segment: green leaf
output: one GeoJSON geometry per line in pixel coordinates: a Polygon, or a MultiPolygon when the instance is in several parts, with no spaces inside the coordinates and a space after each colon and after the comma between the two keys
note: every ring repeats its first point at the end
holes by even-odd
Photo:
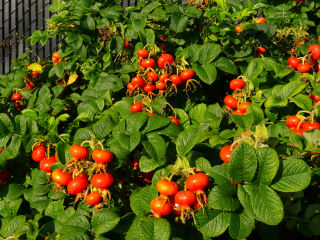
{"type": "Polygon", "coordinates": [[[184,52],[186,58],[190,60],[191,63],[197,62],[199,59],[200,54],[199,53],[199,45],[195,44],[190,44],[192,45],[187,46],[184,52]]]}
{"type": "Polygon", "coordinates": [[[320,213],[320,204],[310,204],[307,208],[305,212],[305,218],[309,219],[310,218],[320,213]]]}
{"type": "Polygon", "coordinates": [[[149,118],[147,113],[145,112],[141,112],[139,113],[135,113],[128,115],[128,117],[126,119],[126,130],[129,134],[130,133],[134,131],[139,131],[143,125],[147,122],[148,118],[149,118]]]}
{"type": "Polygon", "coordinates": [[[319,131],[318,129],[314,129],[310,131],[305,131],[304,130],[303,135],[308,142],[308,144],[312,146],[313,145],[319,146],[320,144],[320,138],[319,131]]]}
{"type": "Polygon", "coordinates": [[[158,196],[158,192],[155,186],[151,185],[143,188],[139,188],[133,191],[131,195],[130,196],[130,206],[133,212],[137,215],[141,215],[146,214],[151,211],[150,207],[150,203],[152,199],[158,196]]]}
{"type": "Polygon", "coordinates": [[[250,182],[252,181],[256,171],[257,167],[257,158],[254,149],[249,144],[244,142],[245,143],[241,143],[233,149],[230,159],[229,165],[230,167],[230,175],[233,181],[238,182],[236,183],[241,183],[244,181],[250,182]]]}
{"type": "Polygon", "coordinates": [[[202,67],[197,64],[193,63],[195,64],[192,64],[192,68],[196,73],[197,76],[205,83],[210,85],[216,80],[217,76],[217,72],[216,68],[213,64],[207,63],[202,66],[202,67]]]}
{"type": "MultiPolygon", "coordinates": [[[[16,216],[11,219],[2,219],[1,221],[1,225],[0,234],[4,237],[6,238],[11,237],[25,225],[26,221],[26,216],[22,215],[18,216],[16,216]]],[[[17,237],[19,236],[17,233],[17,237]]]]}
{"type": "Polygon", "coordinates": [[[114,126],[115,128],[116,123],[114,119],[112,118],[111,114],[108,114],[104,116],[98,121],[92,125],[92,130],[96,138],[100,140],[104,139],[112,130],[114,126]]]}
{"type": "Polygon", "coordinates": [[[58,200],[60,201],[54,201],[50,202],[48,206],[45,210],[45,216],[48,216],[53,218],[54,219],[58,218],[60,216],[65,214],[64,211],[63,200],[58,200]]]}
{"type": "Polygon", "coordinates": [[[104,210],[97,212],[93,215],[91,222],[92,228],[94,233],[97,234],[102,234],[111,231],[117,225],[120,220],[120,218],[117,213],[114,209],[104,209],[104,210]]]}
{"type": "Polygon", "coordinates": [[[280,64],[275,64],[273,65],[274,69],[275,73],[276,73],[276,77],[282,78],[286,76],[292,72],[292,69],[280,64]]]}
{"type": "Polygon", "coordinates": [[[95,23],[94,18],[90,17],[92,16],[87,16],[83,23],[84,27],[88,29],[89,30],[95,30],[95,23]]]}
{"type": "Polygon", "coordinates": [[[156,8],[160,6],[161,4],[158,2],[152,2],[148,4],[143,7],[141,11],[141,14],[146,15],[148,14],[156,8]]]}
{"type": "Polygon", "coordinates": [[[58,233],[67,234],[78,231],[79,232],[85,232],[89,230],[90,228],[90,224],[86,216],[85,216],[78,210],[77,212],[73,212],[74,210],[72,212],[71,214],[68,214],[67,209],[65,212],[65,215],[60,215],[58,219],[58,220],[62,225],[61,229],[57,230],[58,233]]]}
{"type": "Polygon", "coordinates": [[[261,147],[256,150],[256,151],[258,162],[258,174],[257,179],[258,177],[259,182],[268,185],[270,185],[272,181],[276,175],[279,167],[279,160],[277,152],[273,149],[268,147],[261,147]]]}
{"type": "Polygon", "coordinates": [[[22,139],[21,136],[12,136],[11,141],[8,146],[4,149],[3,149],[1,154],[0,155],[0,167],[5,167],[7,162],[7,160],[14,159],[19,153],[19,151],[21,144],[22,139]]]}
{"type": "Polygon", "coordinates": [[[71,145],[70,145],[66,143],[61,142],[59,143],[58,144],[56,148],[57,156],[58,156],[58,160],[63,164],[65,164],[67,162],[71,159],[72,159],[72,155],[71,155],[69,150],[71,145]]]}
{"type": "MultiPolygon", "coordinates": [[[[199,57],[199,62],[204,65],[207,64],[211,63],[220,53],[221,51],[221,46],[217,44],[211,43],[206,43],[202,45],[200,49],[198,49],[200,58],[199,57]]],[[[219,67],[223,65],[221,61],[223,61],[224,60],[220,60],[220,62],[219,67]]],[[[219,60],[217,60],[218,61],[219,63],[219,60]]]]}
{"type": "Polygon", "coordinates": [[[238,51],[235,51],[234,57],[237,58],[247,57],[248,56],[252,53],[252,49],[247,47],[246,49],[238,51]]]}
{"type": "MultiPolygon", "coordinates": [[[[124,160],[129,157],[130,153],[130,152],[127,145],[124,144],[126,143],[121,142],[122,140],[122,138],[118,138],[116,139],[112,139],[112,140],[108,142],[109,147],[110,145],[110,150],[116,157],[120,161],[117,163],[121,165],[117,166],[120,167],[124,160]]],[[[125,136],[127,135],[122,135],[125,136]]]]}
{"type": "Polygon", "coordinates": [[[150,172],[157,168],[166,164],[167,162],[166,158],[159,159],[155,160],[153,157],[146,155],[142,155],[140,159],[139,166],[140,171],[143,172],[150,172]]]}
{"type": "Polygon", "coordinates": [[[202,14],[201,10],[200,10],[197,8],[193,6],[187,5],[185,11],[183,11],[183,14],[190,17],[195,18],[199,18],[202,14]]]}
{"type": "Polygon", "coordinates": [[[132,23],[132,25],[135,31],[138,32],[143,30],[147,22],[147,18],[144,16],[139,15],[141,14],[135,13],[131,13],[130,19],[132,23]]]}
{"type": "Polygon", "coordinates": [[[42,105],[49,104],[51,103],[51,99],[52,95],[50,92],[49,88],[45,85],[43,85],[40,89],[38,93],[38,97],[36,101],[36,105],[42,105]]]}
{"type": "Polygon", "coordinates": [[[60,238],[59,236],[59,240],[89,240],[89,236],[86,233],[77,231],[76,229],[73,229],[73,232],[71,229],[71,233],[66,234],[62,234],[60,238]]]}
{"type": "Polygon", "coordinates": [[[209,105],[207,106],[206,111],[204,115],[203,123],[205,124],[209,124],[209,126],[213,129],[219,129],[220,125],[221,120],[222,122],[223,116],[223,112],[220,106],[216,103],[217,104],[209,105]]]}
{"type": "Polygon", "coordinates": [[[168,18],[166,14],[166,11],[161,8],[156,8],[152,13],[147,16],[151,19],[158,20],[167,20],[168,18]]]}
{"type": "MultiPolygon", "coordinates": [[[[123,50],[124,40],[123,41],[122,37],[118,36],[114,36],[111,41],[110,48],[112,52],[112,53],[116,53],[118,54],[123,50]]],[[[111,88],[115,89],[116,88],[118,77],[117,80],[113,83],[113,87],[111,88]]],[[[112,85],[112,82],[111,83],[112,85]]]]}
{"type": "Polygon", "coordinates": [[[307,96],[303,94],[298,94],[292,98],[293,102],[299,107],[304,110],[309,111],[311,111],[313,107],[313,103],[311,99],[307,96]]]}
{"type": "Polygon", "coordinates": [[[7,115],[8,114],[2,113],[0,113],[0,123],[1,135],[5,135],[9,133],[14,131],[14,127],[10,119],[7,115]]]}
{"type": "Polygon", "coordinates": [[[287,159],[289,160],[282,161],[279,170],[278,174],[272,187],[278,191],[285,192],[295,192],[300,191],[304,189],[310,184],[311,178],[311,170],[307,163],[300,159],[287,159]]]}
{"type": "Polygon", "coordinates": [[[231,115],[231,119],[240,127],[243,129],[250,129],[252,125],[253,124],[255,119],[254,118],[254,114],[252,113],[247,113],[247,114],[240,116],[242,115],[233,114],[231,115]]]}
{"type": "Polygon", "coordinates": [[[48,183],[48,180],[46,176],[46,173],[37,168],[36,168],[32,170],[31,174],[31,178],[32,182],[31,180],[32,185],[36,185],[39,184],[43,185],[48,183]]]}
{"type": "Polygon", "coordinates": [[[227,11],[229,8],[227,1],[228,0],[216,0],[216,2],[220,8],[221,8],[225,11],[227,11]]]}
{"type": "Polygon", "coordinates": [[[141,133],[138,131],[137,130],[133,131],[130,135],[129,142],[129,151],[133,151],[139,144],[141,139],[141,133]]]}
{"type": "Polygon", "coordinates": [[[244,185],[242,186],[246,191],[249,195],[252,209],[256,219],[260,221],[269,225],[278,225],[282,221],[284,214],[284,208],[281,200],[277,193],[268,186],[262,184],[258,186],[249,184],[251,185],[244,185]]]}
{"type": "Polygon", "coordinates": [[[74,137],[73,143],[77,144],[81,144],[82,142],[86,140],[90,140],[93,135],[93,132],[89,129],[85,128],[81,128],[77,130],[74,137]]]}
{"type": "Polygon", "coordinates": [[[205,238],[216,237],[220,235],[225,232],[229,225],[230,219],[230,213],[224,212],[217,210],[209,210],[205,207],[205,213],[202,212],[204,211],[197,211],[195,215],[197,224],[196,225],[197,229],[202,233],[205,238]]]}
{"type": "Polygon", "coordinates": [[[101,10],[100,12],[101,16],[105,18],[118,19],[121,15],[123,11],[123,10],[122,6],[116,5],[109,7],[101,10]]]}
{"type": "Polygon", "coordinates": [[[287,98],[283,99],[280,98],[274,95],[271,95],[267,100],[265,103],[265,107],[267,108],[276,107],[286,107],[288,104],[288,100],[287,98]]]}
{"type": "Polygon", "coordinates": [[[164,140],[161,136],[156,133],[150,133],[146,135],[147,139],[143,139],[142,142],[143,145],[146,151],[149,155],[151,157],[155,160],[158,161],[163,159],[164,157],[165,159],[166,148],[166,144],[164,140]]]}
{"type": "MultiPolygon", "coordinates": [[[[253,124],[259,124],[264,118],[264,113],[263,111],[258,105],[254,104],[250,104],[247,109],[246,114],[246,115],[250,115],[252,114],[254,119],[253,124]]],[[[244,125],[246,125],[245,123],[244,125]]]]}
{"type": "Polygon", "coordinates": [[[245,209],[240,213],[232,213],[231,216],[229,230],[230,237],[233,239],[244,239],[248,237],[252,231],[255,225],[255,220],[253,216],[246,210],[245,209]]]}
{"type": "Polygon", "coordinates": [[[183,16],[178,14],[172,14],[170,17],[170,29],[175,32],[178,33],[180,33],[184,31],[188,24],[189,18],[187,16],[183,16]]]}
{"type": "Polygon", "coordinates": [[[19,198],[9,202],[4,201],[0,201],[0,215],[4,217],[5,218],[9,217],[16,216],[21,205],[23,200],[22,198],[19,198]]]}
{"type": "Polygon", "coordinates": [[[205,172],[209,171],[211,169],[211,165],[209,161],[206,159],[202,157],[201,157],[199,158],[195,161],[195,163],[197,168],[205,172]]]}
{"type": "Polygon", "coordinates": [[[144,134],[148,133],[155,130],[162,128],[170,124],[171,122],[172,121],[168,118],[163,117],[155,115],[152,115],[154,116],[148,118],[148,122],[146,127],[145,128],[142,132],[144,134]]]}
{"type": "Polygon", "coordinates": [[[224,164],[220,165],[217,165],[211,168],[207,171],[208,175],[214,179],[215,183],[220,185],[225,184],[229,184],[230,182],[229,164],[224,164]]]}
{"type": "Polygon", "coordinates": [[[311,224],[309,226],[310,229],[314,235],[320,235],[319,225],[320,223],[320,215],[316,215],[316,216],[312,218],[311,224]]]}
{"type": "Polygon", "coordinates": [[[190,151],[191,151],[194,146],[199,143],[199,141],[201,137],[201,132],[196,128],[188,128],[179,134],[176,143],[176,148],[177,152],[181,158],[182,157],[184,156],[190,151]]]}
{"type": "Polygon", "coordinates": [[[104,72],[100,74],[99,77],[98,81],[95,84],[94,89],[98,91],[104,91],[106,90],[115,88],[117,80],[118,82],[119,80],[119,79],[116,75],[104,73],[104,72]]]}
{"type": "MultiPolygon", "coordinates": [[[[178,126],[173,123],[171,123],[166,127],[162,129],[158,132],[158,134],[166,136],[173,140],[176,140],[178,136],[178,135],[181,131],[180,130],[181,121],[180,120],[181,120],[178,116],[179,121],[180,121],[180,125],[178,126]]],[[[179,116],[178,112],[177,115],[179,116]]]]}
{"type": "Polygon", "coordinates": [[[239,74],[238,73],[237,67],[235,65],[230,59],[223,57],[218,57],[220,58],[215,61],[215,66],[221,70],[228,73],[235,75],[239,74]]]}
{"type": "Polygon", "coordinates": [[[21,184],[10,184],[1,189],[0,196],[4,198],[7,202],[10,202],[15,200],[20,197],[23,193],[24,188],[23,187],[21,184]]]}
{"type": "Polygon", "coordinates": [[[227,185],[218,185],[213,188],[209,195],[208,200],[208,206],[211,208],[224,211],[233,211],[237,210],[240,206],[240,204],[237,198],[236,197],[236,187],[229,184],[227,185]]]}
{"type": "Polygon", "coordinates": [[[113,109],[117,111],[122,115],[127,115],[133,113],[130,110],[130,108],[132,104],[132,99],[127,98],[125,99],[124,99],[115,103],[112,108],[113,109]]]}
{"type": "Polygon", "coordinates": [[[59,0],[54,0],[54,2],[50,5],[49,10],[51,12],[59,12],[65,9],[67,5],[66,2],[59,0]]]}
{"type": "Polygon", "coordinates": [[[150,44],[154,44],[155,42],[155,34],[153,30],[151,29],[145,29],[139,32],[139,36],[141,41],[144,45],[150,44]]]}
{"type": "Polygon", "coordinates": [[[246,210],[250,215],[254,216],[253,208],[252,207],[249,192],[248,194],[247,188],[242,188],[244,187],[240,186],[237,189],[237,195],[239,200],[241,204],[246,210]]]}
{"type": "Polygon", "coordinates": [[[193,124],[199,124],[203,122],[205,113],[206,113],[206,104],[202,103],[200,104],[199,104],[194,107],[189,111],[189,115],[191,119],[193,124]]]}
{"type": "Polygon", "coordinates": [[[143,239],[154,240],[169,240],[170,236],[170,223],[166,220],[162,218],[147,217],[141,216],[137,216],[133,222],[125,237],[126,240],[139,240],[143,239]]]}
{"type": "Polygon", "coordinates": [[[249,64],[244,74],[249,80],[253,81],[261,74],[263,70],[263,66],[259,63],[256,61],[252,60],[249,64]]]}
{"type": "Polygon", "coordinates": [[[306,86],[306,83],[302,81],[298,80],[296,80],[288,83],[282,87],[281,96],[278,96],[282,98],[282,99],[286,98],[290,98],[296,95],[302,91],[306,86]]]}

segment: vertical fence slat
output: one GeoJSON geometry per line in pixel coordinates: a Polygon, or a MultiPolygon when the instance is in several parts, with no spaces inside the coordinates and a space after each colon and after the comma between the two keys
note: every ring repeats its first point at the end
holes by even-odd
{"type": "Polygon", "coordinates": [[[5,73],[9,72],[9,65],[10,59],[9,55],[10,51],[9,40],[9,32],[10,28],[9,23],[10,18],[9,7],[9,0],[5,0],[4,5],[4,23],[3,21],[4,29],[4,38],[5,42],[3,43],[4,51],[4,61],[5,59],[4,68],[5,68],[4,71],[5,73]]]}
{"type": "Polygon", "coordinates": [[[23,7],[23,3],[21,0],[19,3],[18,1],[17,12],[18,17],[17,20],[17,28],[18,46],[17,45],[18,52],[18,56],[20,56],[24,51],[24,45],[25,47],[24,40],[25,42],[24,35],[24,28],[23,21],[24,23],[23,7]]]}
{"type": "Polygon", "coordinates": [[[4,49],[2,45],[2,43],[4,39],[4,24],[3,26],[4,18],[3,8],[4,4],[4,0],[0,0],[0,23],[1,21],[0,28],[0,74],[3,74],[4,72],[4,49]]]}
{"type": "MultiPolygon", "coordinates": [[[[31,33],[32,34],[37,28],[37,22],[36,9],[37,1],[35,0],[31,0],[30,9],[31,13],[30,14],[31,33]]],[[[38,43],[34,45],[31,48],[33,52],[32,53],[32,60],[35,61],[36,61],[37,49],[38,43]]]]}
{"type": "MultiPolygon", "coordinates": [[[[43,2],[42,0],[38,0],[37,3],[37,17],[36,15],[37,23],[37,29],[42,30],[44,30],[43,17],[43,2]]],[[[37,53],[37,54],[42,60],[44,57],[44,51],[43,47],[41,43],[39,43],[37,53]]]]}
{"type": "MultiPolygon", "coordinates": [[[[24,20],[24,35],[25,41],[30,35],[30,7],[30,0],[25,0],[24,3],[23,22],[24,20]]],[[[23,50],[27,51],[30,50],[28,46],[29,46],[29,44],[25,42],[25,49],[23,50]]]]}
{"type": "Polygon", "coordinates": [[[9,45],[11,49],[11,60],[16,59],[17,57],[17,46],[16,35],[17,21],[16,23],[17,16],[16,1],[11,1],[10,18],[10,43],[9,45]]]}
{"type": "MultiPolygon", "coordinates": [[[[54,51],[58,49],[58,45],[57,47],[58,44],[56,39],[52,39],[51,42],[51,49],[54,51]]],[[[54,0],[49,1],[52,3],[53,1],[54,0]]]]}
{"type": "MultiPolygon", "coordinates": [[[[44,3],[45,1],[44,8],[44,16],[45,26],[47,21],[50,17],[49,7],[50,5],[50,0],[45,0],[44,3]]],[[[44,58],[48,59],[49,58],[51,54],[50,50],[51,50],[50,46],[51,40],[49,40],[46,44],[44,48],[44,56],[45,54],[44,58]]]]}

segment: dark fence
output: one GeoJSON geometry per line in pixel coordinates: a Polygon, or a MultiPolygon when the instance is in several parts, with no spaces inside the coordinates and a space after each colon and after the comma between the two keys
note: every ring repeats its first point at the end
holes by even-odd
{"type": "MultiPolygon", "coordinates": [[[[51,14],[49,11],[49,7],[53,0],[0,0],[0,74],[4,74],[10,72],[10,63],[20,55],[29,50],[32,50],[32,60],[35,61],[38,55],[41,59],[48,59],[57,48],[57,42],[55,38],[47,42],[45,46],[43,46],[39,43],[31,47],[26,41],[36,29],[44,30],[46,25],[46,21],[50,18],[51,14]]],[[[135,5],[136,0],[126,0],[122,2],[124,7],[135,5]]]]}

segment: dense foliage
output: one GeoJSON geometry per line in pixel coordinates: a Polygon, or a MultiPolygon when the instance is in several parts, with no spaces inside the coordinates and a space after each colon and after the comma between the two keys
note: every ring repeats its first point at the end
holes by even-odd
{"type": "Polygon", "coordinates": [[[178,1],[138,1],[137,5],[124,9],[119,0],[110,1],[76,0],[67,1],[55,0],[50,9],[53,15],[47,22],[46,31],[35,31],[29,40],[32,45],[38,43],[44,44],[51,38],[59,38],[59,51],[52,54],[52,59],[31,63],[28,51],[12,64],[11,73],[0,76],[0,191],[1,239],[125,239],[130,240],[139,239],[209,239],[215,237],[223,239],[275,239],[279,238],[302,239],[320,235],[319,163],[320,141],[319,128],[320,74],[319,70],[320,54],[320,3],[316,1],[291,1],[189,0],[185,5],[178,1]]]}

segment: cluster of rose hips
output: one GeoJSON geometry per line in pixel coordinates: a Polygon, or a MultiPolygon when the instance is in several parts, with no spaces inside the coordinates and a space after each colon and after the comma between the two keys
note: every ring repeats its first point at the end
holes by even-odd
{"type": "MultiPolygon", "coordinates": [[[[27,67],[29,71],[30,77],[33,78],[37,78],[39,75],[39,71],[35,70],[29,69],[29,67],[31,64],[35,64],[33,63],[31,63],[27,65],[27,67]]],[[[26,86],[27,88],[27,83],[26,86]]]]}
{"type": "Polygon", "coordinates": [[[293,132],[297,133],[299,136],[303,136],[303,132],[305,131],[309,131],[315,129],[320,129],[320,124],[317,122],[313,120],[304,121],[305,119],[305,117],[300,115],[292,115],[287,117],[285,122],[288,127],[289,129],[290,127],[290,131],[293,132]]]}
{"type": "MultiPolygon", "coordinates": [[[[21,93],[20,93],[18,89],[14,89],[15,92],[11,95],[11,101],[15,106],[18,112],[22,110],[22,101],[21,101],[23,97],[21,93]]],[[[24,88],[25,89],[33,90],[34,86],[33,82],[24,77],[25,84],[26,84],[24,88]]]]}
{"type": "Polygon", "coordinates": [[[22,101],[21,103],[22,98],[22,94],[19,92],[18,91],[14,92],[11,96],[11,101],[15,106],[17,111],[21,111],[22,109],[22,101]]]}
{"type": "Polygon", "coordinates": [[[301,73],[305,73],[309,72],[312,68],[312,64],[314,68],[318,73],[320,75],[319,69],[319,65],[316,61],[320,58],[320,45],[316,44],[314,44],[309,47],[308,52],[312,53],[311,54],[311,59],[307,57],[297,58],[293,56],[292,56],[288,58],[288,62],[290,67],[295,69],[301,73]],[[301,58],[302,62],[300,60],[301,58]]]}
{"type": "Polygon", "coordinates": [[[192,79],[195,73],[192,69],[184,69],[179,73],[173,74],[173,67],[176,66],[174,61],[174,57],[170,54],[166,53],[162,53],[160,57],[156,61],[150,57],[151,53],[145,49],[140,49],[136,52],[139,57],[138,62],[140,67],[136,76],[132,78],[130,83],[127,84],[127,89],[130,94],[135,93],[144,93],[150,96],[155,95],[156,89],[159,95],[167,94],[173,90],[178,91],[178,86],[186,84],[186,90],[191,89],[190,84],[195,87],[194,83],[197,80],[192,79]]]}
{"type": "MultiPolygon", "coordinates": [[[[262,55],[266,53],[267,51],[267,49],[261,46],[259,46],[258,48],[257,46],[256,52],[257,54],[262,55]]],[[[244,29],[245,31],[245,26],[247,23],[243,24],[245,25],[237,25],[235,28],[236,31],[239,35],[244,29]]],[[[254,20],[256,21],[254,22],[259,23],[265,23],[266,19],[263,17],[261,17],[254,20]]],[[[254,57],[259,57],[255,55],[254,57]]]]}
{"type": "MultiPolygon", "coordinates": [[[[14,93],[11,96],[11,101],[15,106],[18,112],[22,110],[22,101],[21,101],[23,97],[22,96],[19,89],[13,89],[14,93]]],[[[34,88],[34,84],[33,83],[30,79],[30,77],[24,77],[23,79],[25,83],[25,85],[24,89],[28,89],[31,90],[34,88]]],[[[31,78],[35,78],[39,76],[39,72],[37,71],[31,71],[30,74],[31,74],[31,78]]],[[[27,66],[28,67],[30,64],[27,65],[27,66]]]]}
{"type": "MultiPolygon", "coordinates": [[[[304,137],[303,134],[303,132],[308,131],[315,129],[320,129],[320,124],[317,122],[313,120],[315,119],[308,117],[308,118],[298,114],[296,115],[292,115],[287,117],[285,122],[288,128],[290,128],[290,131],[298,134],[299,136],[304,137]]],[[[319,155],[319,152],[311,151],[311,154],[319,155]]]]}
{"type": "Polygon", "coordinates": [[[63,169],[59,168],[52,171],[51,166],[59,160],[55,152],[55,156],[49,156],[46,152],[45,146],[38,144],[33,148],[32,155],[32,159],[36,161],[40,161],[40,170],[47,172],[47,176],[51,178],[55,183],[54,187],[57,191],[61,191],[65,192],[65,186],[67,189],[67,193],[76,196],[75,203],[82,198],[89,205],[93,205],[96,209],[103,206],[111,197],[110,193],[108,189],[113,183],[114,179],[111,174],[106,172],[106,164],[111,162],[113,159],[113,154],[109,151],[102,149],[95,148],[92,152],[91,157],[96,162],[89,161],[89,149],[83,146],[74,143],[69,149],[72,159],[68,161],[63,169]]]}
{"type": "Polygon", "coordinates": [[[43,171],[49,173],[53,172],[52,171],[50,167],[55,163],[58,161],[57,154],[56,152],[53,157],[49,155],[51,154],[47,154],[47,150],[45,146],[41,144],[36,144],[32,149],[32,151],[31,156],[34,161],[39,162],[39,168],[43,171]]]}
{"type": "Polygon", "coordinates": [[[240,101],[236,98],[239,98],[245,95],[245,90],[243,90],[246,85],[246,81],[239,77],[235,79],[233,79],[230,83],[230,89],[234,91],[233,95],[228,95],[224,98],[224,102],[226,105],[230,110],[235,109],[232,113],[238,115],[243,115],[246,113],[247,107],[252,103],[250,102],[249,102],[241,100],[240,101]]]}
{"type": "Polygon", "coordinates": [[[52,61],[54,65],[54,66],[61,62],[62,58],[60,57],[59,56],[59,52],[54,52],[52,56],[52,61]]]}
{"type": "Polygon", "coordinates": [[[162,179],[157,182],[156,187],[160,195],[152,200],[150,203],[150,207],[155,217],[159,217],[168,215],[173,213],[180,217],[180,218],[184,224],[186,222],[184,221],[194,215],[194,211],[198,210],[207,204],[207,196],[204,189],[207,188],[210,182],[209,178],[206,174],[202,173],[195,173],[188,177],[185,183],[185,190],[179,190],[179,186],[176,182],[166,179],[162,179]]]}
{"type": "MultiPolygon", "coordinates": [[[[131,105],[130,110],[132,113],[136,113],[141,112],[145,110],[148,111],[148,115],[151,116],[155,115],[154,114],[151,107],[151,101],[149,97],[144,95],[143,96],[144,98],[140,101],[136,102],[134,97],[134,103],[131,105]],[[144,108],[144,103],[147,106],[145,107],[144,108]]],[[[168,116],[168,118],[170,118],[172,122],[178,126],[180,123],[177,117],[176,118],[176,113],[174,109],[172,108],[175,114],[175,116],[168,116]]],[[[170,106],[169,103],[168,105],[170,106]]]]}
{"type": "MultiPolygon", "coordinates": [[[[15,106],[18,112],[22,110],[22,101],[21,101],[23,97],[22,96],[19,89],[13,89],[14,93],[11,96],[11,101],[15,106]]],[[[39,76],[39,72],[37,71],[32,71],[31,69],[30,76],[24,77],[23,79],[25,83],[25,87],[22,89],[27,89],[32,90],[34,87],[34,83],[29,79],[36,78],[39,76]]],[[[31,65],[32,64],[28,64],[27,67],[27,69],[29,65],[31,65]]]]}
{"type": "MultiPolygon", "coordinates": [[[[239,35],[244,29],[245,31],[245,25],[241,26],[242,25],[237,25],[235,28],[236,31],[239,35]]],[[[254,20],[256,21],[254,22],[259,23],[265,23],[266,19],[263,17],[261,17],[254,20]]]]}

